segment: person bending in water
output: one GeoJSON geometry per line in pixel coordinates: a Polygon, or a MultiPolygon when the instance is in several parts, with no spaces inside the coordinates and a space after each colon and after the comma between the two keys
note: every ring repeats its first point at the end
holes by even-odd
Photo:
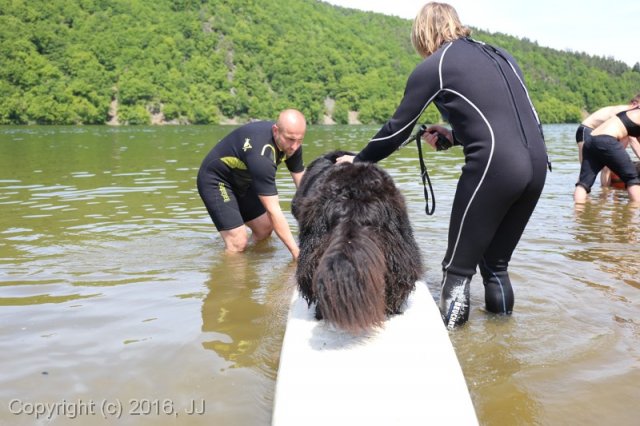
{"type": "Polygon", "coordinates": [[[302,143],[306,129],[306,122],[302,113],[292,108],[280,113],[276,122],[266,121],[253,122],[237,128],[215,145],[202,162],[197,178],[198,191],[216,227],[223,239],[227,250],[231,252],[240,252],[245,250],[248,244],[248,236],[245,225],[252,230],[252,237],[254,241],[265,239],[274,231],[290,251],[294,259],[298,259],[299,249],[280,206],[275,182],[277,166],[284,160],[297,189],[304,172],[302,153],[302,143]]]}
{"type": "Polygon", "coordinates": [[[584,119],[578,127],[575,137],[579,152],[579,162],[582,163],[582,155],[584,142],[587,140],[593,130],[605,121],[619,113],[625,111],[632,109],[640,105],[640,93],[636,94],[627,105],[613,105],[604,107],[599,109],[584,119]]]}
{"type": "Polygon", "coordinates": [[[574,191],[574,200],[577,204],[585,202],[598,173],[606,166],[620,177],[624,183],[630,198],[631,202],[640,202],[640,177],[626,150],[630,137],[640,137],[640,105],[630,110],[623,111],[608,119],[592,131],[591,135],[585,142],[583,149],[583,159],[581,163],[580,175],[574,191]]]}
{"type": "MultiPolygon", "coordinates": [[[[579,160],[580,164],[582,163],[583,149],[584,142],[589,138],[593,130],[605,121],[619,113],[625,111],[632,109],[640,105],[640,92],[631,99],[627,105],[613,105],[604,107],[599,109],[584,119],[578,127],[575,137],[578,148],[579,160]]],[[[609,186],[611,182],[610,171],[606,166],[601,173],[601,182],[602,186],[609,186]]],[[[634,138],[630,140],[631,146],[636,155],[640,160],[640,143],[634,138]]]]}
{"type": "Polygon", "coordinates": [[[548,159],[541,127],[524,83],[522,73],[512,56],[503,50],[469,38],[470,30],[460,23],[456,10],[447,3],[430,2],[423,6],[413,22],[412,39],[414,47],[424,59],[409,76],[402,101],[391,118],[355,157],[342,157],[341,161],[380,161],[395,151],[409,136],[425,108],[432,102],[449,122],[452,130],[439,126],[428,127],[422,139],[435,147],[439,134],[451,144],[463,145],[465,162],[455,195],[451,214],[447,250],[442,264],[443,276],[439,305],[445,325],[451,329],[468,321],[470,306],[470,281],[479,266],[485,288],[485,302],[488,312],[510,314],[514,304],[514,295],[508,272],[508,264],[541,194],[546,177],[548,159]]]}

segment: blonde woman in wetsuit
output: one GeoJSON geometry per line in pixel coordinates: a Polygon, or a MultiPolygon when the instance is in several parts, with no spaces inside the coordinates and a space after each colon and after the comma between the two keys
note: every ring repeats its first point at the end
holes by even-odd
{"type": "Polygon", "coordinates": [[[467,322],[470,309],[470,282],[478,267],[481,271],[485,292],[485,305],[488,312],[510,315],[514,304],[514,295],[508,272],[509,262],[539,198],[545,182],[548,160],[541,127],[524,83],[522,73],[513,57],[505,51],[470,38],[470,30],[460,23],[456,10],[447,3],[430,2],[423,6],[413,23],[412,42],[417,51],[424,59],[409,76],[403,98],[393,116],[355,157],[345,156],[340,160],[377,162],[392,154],[409,136],[424,110],[433,102],[451,126],[451,130],[438,126],[428,128],[422,139],[434,146],[439,134],[453,144],[461,145],[465,155],[465,161],[455,195],[451,214],[447,250],[442,263],[443,273],[440,300],[440,310],[446,326],[450,329],[467,322]]]}

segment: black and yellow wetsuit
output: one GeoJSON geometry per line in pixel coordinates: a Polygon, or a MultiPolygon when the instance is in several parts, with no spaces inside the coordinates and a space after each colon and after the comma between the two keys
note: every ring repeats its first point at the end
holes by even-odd
{"type": "Polygon", "coordinates": [[[275,181],[277,166],[284,160],[289,171],[296,173],[304,171],[301,146],[290,158],[285,159],[285,154],[278,149],[273,137],[272,126],[276,123],[269,121],[261,121],[247,124],[237,128],[215,145],[202,162],[197,179],[198,191],[218,231],[233,229],[261,215],[266,211],[257,195],[278,195],[275,181]]]}
{"type": "Polygon", "coordinates": [[[523,81],[523,76],[515,61],[507,52],[468,38],[461,38],[444,45],[418,65],[409,77],[402,101],[392,117],[357,156],[355,160],[376,162],[388,156],[410,137],[412,130],[425,108],[433,102],[451,126],[456,143],[463,146],[465,162],[455,195],[451,214],[447,251],[442,264],[444,273],[440,305],[446,325],[461,324],[469,317],[469,282],[478,265],[483,276],[487,309],[493,312],[512,312],[513,294],[507,270],[510,259],[541,194],[546,177],[548,158],[540,124],[523,81]]]}

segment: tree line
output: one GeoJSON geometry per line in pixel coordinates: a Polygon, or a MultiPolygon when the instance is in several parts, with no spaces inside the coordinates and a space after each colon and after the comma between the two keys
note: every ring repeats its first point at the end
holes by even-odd
{"type": "MultiPolygon", "coordinates": [[[[147,124],[155,120],[172,123],[205,124],[273,118],[284,107],[298,107],[312,123],[349,123],[350,112],[356,112],[359,123],[383,123],[393,112],[403,93],[406,78],[420,59],[411,46],[409,38],[411,20],[337,7],[314,0],[73,0],[0,0],[0,124],[103,124],[113,120],[123,124],[147,124]]],[[[627,102],[640,88],[640,64],[630,67],[617,60],[545,48],[532,41],[474,29],[472,37],[508,49],[521,64],[534,103],[543,123],[579,122],[586,113],[608,104],[627,102]]],[[[441,119],[434,106],[427,109],[424,121],[435,122],[441,119]]]]}

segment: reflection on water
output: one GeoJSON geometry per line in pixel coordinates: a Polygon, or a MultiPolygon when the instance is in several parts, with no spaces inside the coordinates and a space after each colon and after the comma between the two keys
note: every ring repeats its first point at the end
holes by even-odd
{"type": "MultiPolygon", "coordinates": [[[[16,399],[25,403],[54,403],[81,400],[99,402],[167,401],[176,412],[123,413],[119,424],[180,424],[269,425],[280,349],[295,268],[285,247],[276,238],[251,247],[246,255],[226,255],[195,188],[195,177],[203,155],[232,128],[221,126],[159,127],[34,127],[0,127],[0,408],[0,424],[37,425],[34,415],[11,413],[8,403],[16,399]],[[205,414],[189,415],[184,410],[204,402],[205,414]]],[[[626,191],[594,188],[590,203],[575,208],[571,197],[578,170],[573,124],[544,127],[554,167],[536,211],[513,257],[511,269],[516,296],[514,315],[507,319],[485,313],[481,280],[473,278],[471,322],[451,335],[482,424],[636,424],[640,409],[640,320],[639,211],[629,206],[626,191]]],[[[425,280],[437,298],[453,193],[462,163],[461,150],[425,153],[437,200],[436,215],[426,217],[415,147],[410,145],[381,163],[391,174],[405,196],[426,267],[425,280]]],[[[331,149],[358,150],[378,128],[363,126],[311,126],[305,141],[305,162],[331,149]]],[[[284,211],[297,232],[288,208],[295,189],[283,166],[277,181],[284,211]]],[[[100,415],[86,415],[76,421],[58,413],[54,423],[107,424],[100,415]]]]}
{"type": "Polygon", "coordinates": [[[213,352],[225,362],[219,364],[220,391],[216,398],[222,407],[209,418],[222,424],[268,424],[273,403],[274,385],[288,308],[288,303],[293,285],[294,266],[285,256],[286,261],[279,264],[275,257],[287,254],[282,252],[276,253],[274,247],[268,242],[263,242],[250,248],[247,254],[232,254],[220,252],[217,260],[211,268],[206,284],[208,291],[204,297],[201,309],[202,319],[202,347],[213,352]]]}
{"type": "Polygon", "coordinates": [[[580,226],[575,236],[576,241],[580,242],[580,249],[569,253],[568,257],[574,260],[594,263],[603,271],[613,276],[619,281],[640,289],[640,264],[637,257],[629,254],[629,247],[636,247],[640,246],[639,235],[640,229],[639,208],[628,204],[625,200],[614,199],[609,203],[590,203],[576,206],[576,221],[580,226]]]}
{"type": "Polygon", "coordinates": [[[202,310],[202,331],[214,338],[203,343],[204,347],[212,350],[229,362],[229,366],[233,368],[256,366],[263,367],[266,372],[275,372],[279,358],[279,346],[284,331],[281,326],[285,323],[288,306],[286,302],[294,283],[293,277],[295,270],[294,263],[273,266],[273,248],[264,243],[250,249],[248,255],[243,254],[221,253],[219,262],[215,264],[211,270],[207,286],[209,290],[203,301],[202,310]],[[269,256],[265,263],[259,262],[265,255],[269,256]],[[260,267],[267,267],[270,271],[261,271],[260,267]]]}
{"type": "Polygon", "coordinates": [[[259,295],[253,295],[258,291],[260,282],[253,268],[248,266],[247,255],[230,255],[224,254],[220,262],[212,268],[211,277],[208,283],[209,291],[203,302],[202,311],[203,322],[202,331],[215,334],[216,340],[204,342],[203,346],[208,349],[212,349],[235,367],[241,367],[253,364],[253,356],[264,330],[261,326],[249,326],[238,329],[237,324],[246,324],[251,325],[265,318],[267,309],[265,302],[258,299],[259,295]]]}

